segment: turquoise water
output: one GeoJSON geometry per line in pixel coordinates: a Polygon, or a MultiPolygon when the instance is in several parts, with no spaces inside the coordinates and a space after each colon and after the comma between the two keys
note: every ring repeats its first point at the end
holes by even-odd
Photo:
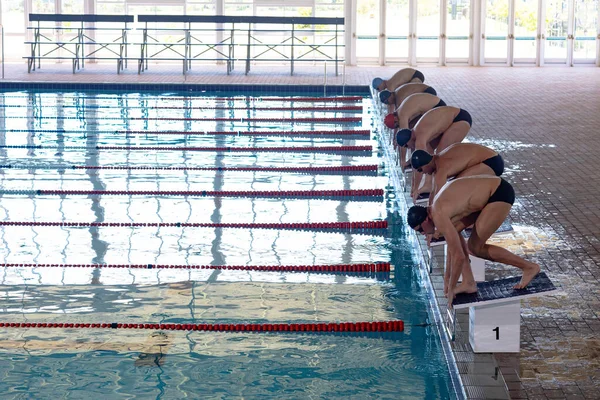
{"type": "MultiPolygon", "coordinates": [[[[3,194],[0,200],[0,220],[19,221],[156,222],[334,222],[388,220],[390,227],[385,235],[255,229],[64,227],[0,226],[0,259],[2,263],[113,264],[287,265],[391,262],[396,270],[390,275],[329,274],[210,270],[155,270],[58,268],[3,268],[0,272],[0,320],[4,322],[245,323],[370,321],[404,319],[406,332],[381,334],[172,332],[144,330],[12,329],[0,328],[0,369],[2,398],[78,398],[94,396],[105,398],[416,398],[455,398],[437,332],[427,311],[428,297],[407,241],[405,229],[390,197],[379,203],[331,200],[187,197],[177,196],[44,196],[3,194]]],[[[0,165],[12,167],[0,169],[1,190],[77,189],[82,190],[276,190],[365,189],[385,188],[389,183],[386,175],[309,175],[300,173],[71,169],[81,165],[106,166],[264,167],[364,165],[381,164],[375,138],[268,137],[125,134],[120,130],[165,131],[213,131],[370,129],[372,115],[368,99],[342,105],[363,105],[363,112],[268,110],[269,107],[299,107],[324,105],[285,100],[259,101],[245,99],[217,100],[209,94],[184,100],[166,99],[180,94],[10,92],[0,96],[0,165]],[[340,145],[373,145],[369,156],[289,153],[227,153],[135,150],[134,146],[262,147],[340,145]],[[362,123],[334,124],[329,123],[245,122],[241,118],[337,118],[362,116],[362,123]],[[134,118],[232,118],[232,121],[171,121],[134,118]],[[132,146],[127,150],[96,150],[101,145],[132,146]],[[213,109],[241,107],[246,110],[213,109]]]]}

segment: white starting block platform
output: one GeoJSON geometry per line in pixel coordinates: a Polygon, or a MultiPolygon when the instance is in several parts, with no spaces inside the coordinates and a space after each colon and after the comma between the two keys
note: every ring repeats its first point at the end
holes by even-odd
{"type": "Polygon", "coordinates": [[[521,277],[516,277],[479,283],[477,284],[478,292],[471,294],[458,294],[453,302],[453,308],[448,310],[448,317],[446,323],[446,328],[451,340],[454,340],[456,319],[455,310],[469,308],[469,339],[474,353],[507,352],[515,353],[520,351],[520,301],[525,298],[543,295],[555,294],[559,291],[550,280],[545,273],[541,272],[533,279],[525,289],[514,289],[515,285],[520,281],[521,277]]]}

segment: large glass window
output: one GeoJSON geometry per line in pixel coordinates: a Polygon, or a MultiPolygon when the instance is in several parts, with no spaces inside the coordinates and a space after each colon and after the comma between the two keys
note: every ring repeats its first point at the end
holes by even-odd
{"type": "Polygon", "coordinates": [[[545,36],[544,57],[546,61],[565,61],[567,56],[568,17],[568,0],[546,0],[546,21],[545,36]]]}
{"type": "Polygon", "coordinates": [[[409,30],[409,0],[386,0],[386,31],[385,52],[387,60],[407,60],[409,53],[409,42],[408,38],[409,30]]]}
{"type": "Polygon", "coordinates": [[[486,0],[484,56],[487,61],[502,61],[506,60],[508,52],[508,36],[509,4],[508,0],[486,0]]]}
{"type": "Polygon", "coordinates": [[[379,14],[380,4],[379,0],[357,0],[356,31],[357,36],[356,45],[356,55],[358,59],[371,58],[375,58],[379,57],[379,43],[378,39],[380,31],[380,19],[379,14]]]}
{"type": "Polygon", "coordinates": [[[515,11],[514,34],[515,37],[513,53],[515,59],[520,59],[535,60],[537,51],[536,47],[538,43],[536,39],[538,22],[538,0],[515,0],[515,11]]]}
{"type": "Polygon", "coordinates": [[[417,3],[417,38],[416,51],[417,59],[426,60],[435,60],[439,58],[440,13],[440,0],[419,0],[417,3]]]}
{"type": "Polygon", "coordinates": [[[446,57],[449,59],[468,59],[469,55],[469,43],[470,27],[471,23],[470,18],[470,0],[448,0],[446,23],[447,27],[446,32],[447,39],[446,44],[446,57]]]}
{"type": "Polygon", "coordinates": [[[573,53],[574,60],[586,60],[593,61],[596,57],[596,35],[598,24],[598,0],[577,0],[575,4],[575,37],[573,53]]]}

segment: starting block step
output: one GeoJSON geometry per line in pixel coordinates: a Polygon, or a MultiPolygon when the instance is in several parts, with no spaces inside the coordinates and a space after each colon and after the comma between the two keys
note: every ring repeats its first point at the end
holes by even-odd
{"type": "Polygon", "coordinates": [[[448,310],[448,317],[446,323],[446,328],[452,340],[454,339],[456,315],[455,310],[469,307],[469,337],[470,343],[475,353],[490,352],[520,352],[520,304],[521,299],[542,295],[555,294],[558,290],[543,271],[537,275],[524,290],[512,288],[520,281],[520,277],[509,278],[487,282],[477,283],[478,293],[457,295],[453,302],[453,308],[448,310]]]}

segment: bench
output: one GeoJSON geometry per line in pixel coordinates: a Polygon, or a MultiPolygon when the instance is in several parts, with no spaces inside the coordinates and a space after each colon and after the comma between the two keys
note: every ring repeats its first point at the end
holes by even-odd
{"type": "Polygon", "coordinates": [[[148,60],[167,61],[181,61],[184,75],[191,69],[192,61],[207,61],[226,62],[228,75],[234,70],[235,54],[235,45],[234,38],[236,29],[235,24],[240,17],[216,16],[180,15],[138,15],[138,22],[143,23],[141,43],[137,43],[140,47],[140,57],[138,67],[138,73],[148,69],[148,60]],[[158,37],[158,33],[166,33],[170,36],[176,36],[177,40],[173,42],[161,41],[158,37]],[[201,35],[207,33],[211,35],[216,34],[216,40],[208,41],[202,40],[201,35]],[[165,27],[160,24],[181,24],[181,27],[165,27]],[[217,24],[217,28],[207,27],[213,24],[217,24]]]}
{"type": "Polygon", "coordinates": [[[522,299],[543,295],[556,295],[559,291],[550,280],[545,273],[541,271],[524,290],[512,288],[520,281],[521,277],[516,277],[485,282],[477,284],[478,290],[475,294],[458,294],[453,302],[453,307],[447,311],[445,327],[450,338],[454,341],[456,329],[456,310],[469,308],[469,341],[475,353],[492,352],[508,352],[515,353],[520,352],[520,304],[522,299]]]}
{"type": "Polygon", "coordinates": [[[127,24],[133,22],[133,16],[125,15],[66,14],[29,14],[29,21],[38,24],[27,28],[33,31],[33,40],[24,42],[31,48],[29,56],[24,57],[28,64],[28,74],[41,66],[41,60],[71,60],[73,73],[85,66],[85,60],[116,60],[118,74],[127,66],[127,33],[130,29],[127,24]],[[113,36],[107,40],[103,41],[96,40],[97,33],[103,37],[105,33],[113,36]],[[97,23],[117,24],[117,27],[96,27],[97,23]],[[76,26],[61,26],[65,22],[69,23],[74,22],[76,26]],[[42,26],[42,22],[51,22],[55,25],[42,26]],[[42,47],[49,47],[47,50],[42,53],[42,47]],[[64,57],[63,52],[69,53],[64,57]],[[68,37],[67,41],[64,36],[68,37]]]}
{"type": "Polygon", "coordinates": [[[343,61],[343,18],[291,17],[228,16],[165,15],[138,15],[138,22],[144,24],[142,37],[138,72],[148,69],[148,60],[182,61],[184,75],[191,69],[192,61],[207,61],[226,62],[228,75],[232,72],[236,61],[243,61],[245,65],[245,74],[249,73],[253,62],[263,61],[276,62],[282,61],[290,62],[291,74],[294,75],[294,65],[299,62],[311,62],[330,61],[335,64],[336,75],[339,75],[339,63],[343,61]],[[166,32],[179,38],[174,42],[167,42],[156,37],[159,32],[166,32]],[[216,34],[216,39],[209,41],[202,40],[199,35],[206,34],[216,34]],[[236,47],[244,48],[237,52],[241,55],[236,57],[236,47]],[[305,37],[313,39],[314,43],[309,43],[305,37]],[[172,28],[172,24],[182,24],[178,27],[172,28]],[[163,24],[170,24],[166,28],[163,24]],[[277,41],[270,41],[275,37],[277,41]]]}

